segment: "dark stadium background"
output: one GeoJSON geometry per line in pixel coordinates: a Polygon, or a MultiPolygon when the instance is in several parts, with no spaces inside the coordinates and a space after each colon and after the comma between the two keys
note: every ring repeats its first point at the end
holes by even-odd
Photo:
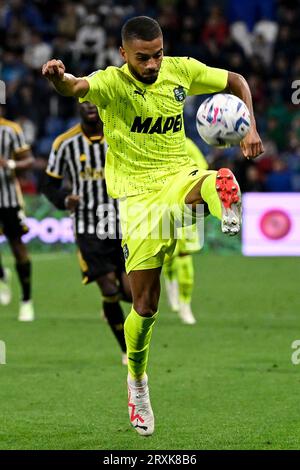
{"type": "Polygon", "coordinates": [[[190,99],[186,108],[186,131],[205,151],[211,164],[216,166],[227,165],[234,167],[243,191],[300,191],[300,110],[291,102],[293,80],[300,80],[300,28],[300,7],[298,1],[274,0],[202,0],[146,0],[138,1],[114,0],[46,1],[1,0],[0,5],[0,74],[7,87],[6,117],[20,123],[24,129],[27,139],[31,143],[36,159],[35,170],[22,180],[23,191],[30,194],[39,192],[42,173],[54,137],[74,124],[76,120],[76,101],[58,96],[40,73],[41,65],[53,56],[62,59],[68,71],[76,75],[84,75],[109,65],[122,65],[118,50],[120,42],[120,28],[125,20],[136,15],[146,15],[155,17],[163,27],[166,55],[190,55],[210,65],[229,69],[245,75],[251,87],[258,127],[262,135],[266,149],[265,155],[254,163],[249,163],[242,159],[238,149],[222,152],[203,146],[195,129],[195,114],[200,99],[190,99]]]}

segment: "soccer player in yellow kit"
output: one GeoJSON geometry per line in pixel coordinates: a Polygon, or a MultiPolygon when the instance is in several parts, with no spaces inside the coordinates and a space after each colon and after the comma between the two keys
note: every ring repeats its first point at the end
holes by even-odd
{"type": "MultiPolygon", "coordinates": [[[[179,317],[184,324],[192,325],[196,323],[196,319],[192,311],[191,305],[192,295],[194,284],[194,270],[192,254],[198,252],[201,248],[201,242],[196,223],[178,230],[177,235],[177,241],[175,249],[171,257],[165,257],[163,271],[168,302],[171,308],[174,312],[178,312],[179,317]]],[[[202,169],[208,170],[208,164],[203,154],[194,142],[190,138],[186,138],[186,150],[188,155],[195,164],[202,169]]]]}
{"type": "Polygon", "coordinates": [[[253,111],[251,94],[246,81],[241,75],[224,70],[209,67],[192,58],[182,57],[163,57],[163,36],[160,26],[154,19],[147,17],[135,17],[127,21],[122,28],[122,45],[120,51],[125,63],[121,68],[112,66],[95,72],[87,77],[76,77],[65,72],[64,64],[59,60],[53,59],[44,64],[42,72],[53,84],[57,91],[65,96],[73,96],[93,103],[97,106],[104,125],[104,131],[109,146],[105,167],[108,192],[112,197],[120,198],[120,211],[123,240],[122,242],[133,300],[133,305],[125,323],[125,335],[128,358],[128,386],[129,396],[128,409],[131,424],[140,435],[151,435],[154,431],[154,417],[150,400],[146,369],[153,326],[157,317],[160,292],[160,274],[166,252],[171,254],[177,241],[172,234],[166,236],[162,227],[167,219],[172,227],[178,224],[183,212],[193,213],[199,204],[206,204],[211,214],[220,219],[223,233],[236,234],[240,227],[240,194],[238,184],[230,170],[223,168],[218,171],[205,171],[191,163],[186,151],[183,121],[183,108],[186,95],[204,94],[227,90],[241,98],[249,108],[251,119],[251,128],[241,144],[244,157],[254,158],[263,152],[263,146],[257,131],[253,111]]]}

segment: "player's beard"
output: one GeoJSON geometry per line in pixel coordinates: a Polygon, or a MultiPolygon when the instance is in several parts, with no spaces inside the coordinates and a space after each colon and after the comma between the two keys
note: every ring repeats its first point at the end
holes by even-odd
{"type": "Polygon", "coordinates": [[[138,80],[143,83],[148,84],[154,84],[158,77],[159,71],[155,74],[147,76],[144,76],[140,75],[128,62],[128,67],[133,76],[138,80]]]}

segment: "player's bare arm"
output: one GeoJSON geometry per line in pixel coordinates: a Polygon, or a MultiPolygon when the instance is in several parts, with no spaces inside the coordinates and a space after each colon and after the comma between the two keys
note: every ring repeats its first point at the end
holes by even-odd
{"type": "Polygon", "coordinates": [[[228,80],[227,89],[244,101],[248,108],[250,113],[251,125],[250,130],[240,144],[243,154],[247,158],[255,158],[264,152],[263,144],[259,135],[256,128],[256,123],[254,115],[252,99],[251,92],[248,83],[242,75],[232,72],[228,72],[228,80]]]}
{"type": "Polygon", "coordinates": [[[34,158],[30,150],[24,150],[24,151],[17,153],[14,160],[7,160],[3,158],[0,157],[0,167],[5,168],[9,168],[13,170],[28,170],[32,167],[34,162],[34,158]]]}
{"type": "Polygon", "coordinates": [[[78,78],[69,73],[65,73],[65,66],[61,60],[52,59],[42,66],[42,75],[46,77],[54,86],[58,93],[64,96],[72,96],[76,98],[84,97],[89,89],[89,84],[87,80],[80,78],[78,78]]]}
{"type": "Polygon", "coordinates": [[[77,203],[73,201],[73,205],[68,203],[68,198],[78,198],[75,195],[71,196],[68,189],[62,187],[62,179],[51,176],[46,174],[43,182],[42,191],[48,199],[55,206],[61,210],[69,209],[67,210],[74,211],[79,203],[79,196],[77,203]]]}

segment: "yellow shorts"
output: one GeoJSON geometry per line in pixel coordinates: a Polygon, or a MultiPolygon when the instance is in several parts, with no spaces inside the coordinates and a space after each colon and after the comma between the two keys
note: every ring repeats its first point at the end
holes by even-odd
{"type": "Polygon", "coordinates": [[[203,218],[203,212],[196,216],[185,203],[186,196],[202,177],[215,172],[201,169],[196,165],[190,165],[170,178],[160,191],[154,191],[124,198],[120,200],[120,215],[122,234],[122,244],[125,260],[126,272],[128,273],[133,270],[141,270],[162,267],[166,255],[171,256],[175,248],[177,240],[177,228],[194,224],[198,218],[203,218]]]}

